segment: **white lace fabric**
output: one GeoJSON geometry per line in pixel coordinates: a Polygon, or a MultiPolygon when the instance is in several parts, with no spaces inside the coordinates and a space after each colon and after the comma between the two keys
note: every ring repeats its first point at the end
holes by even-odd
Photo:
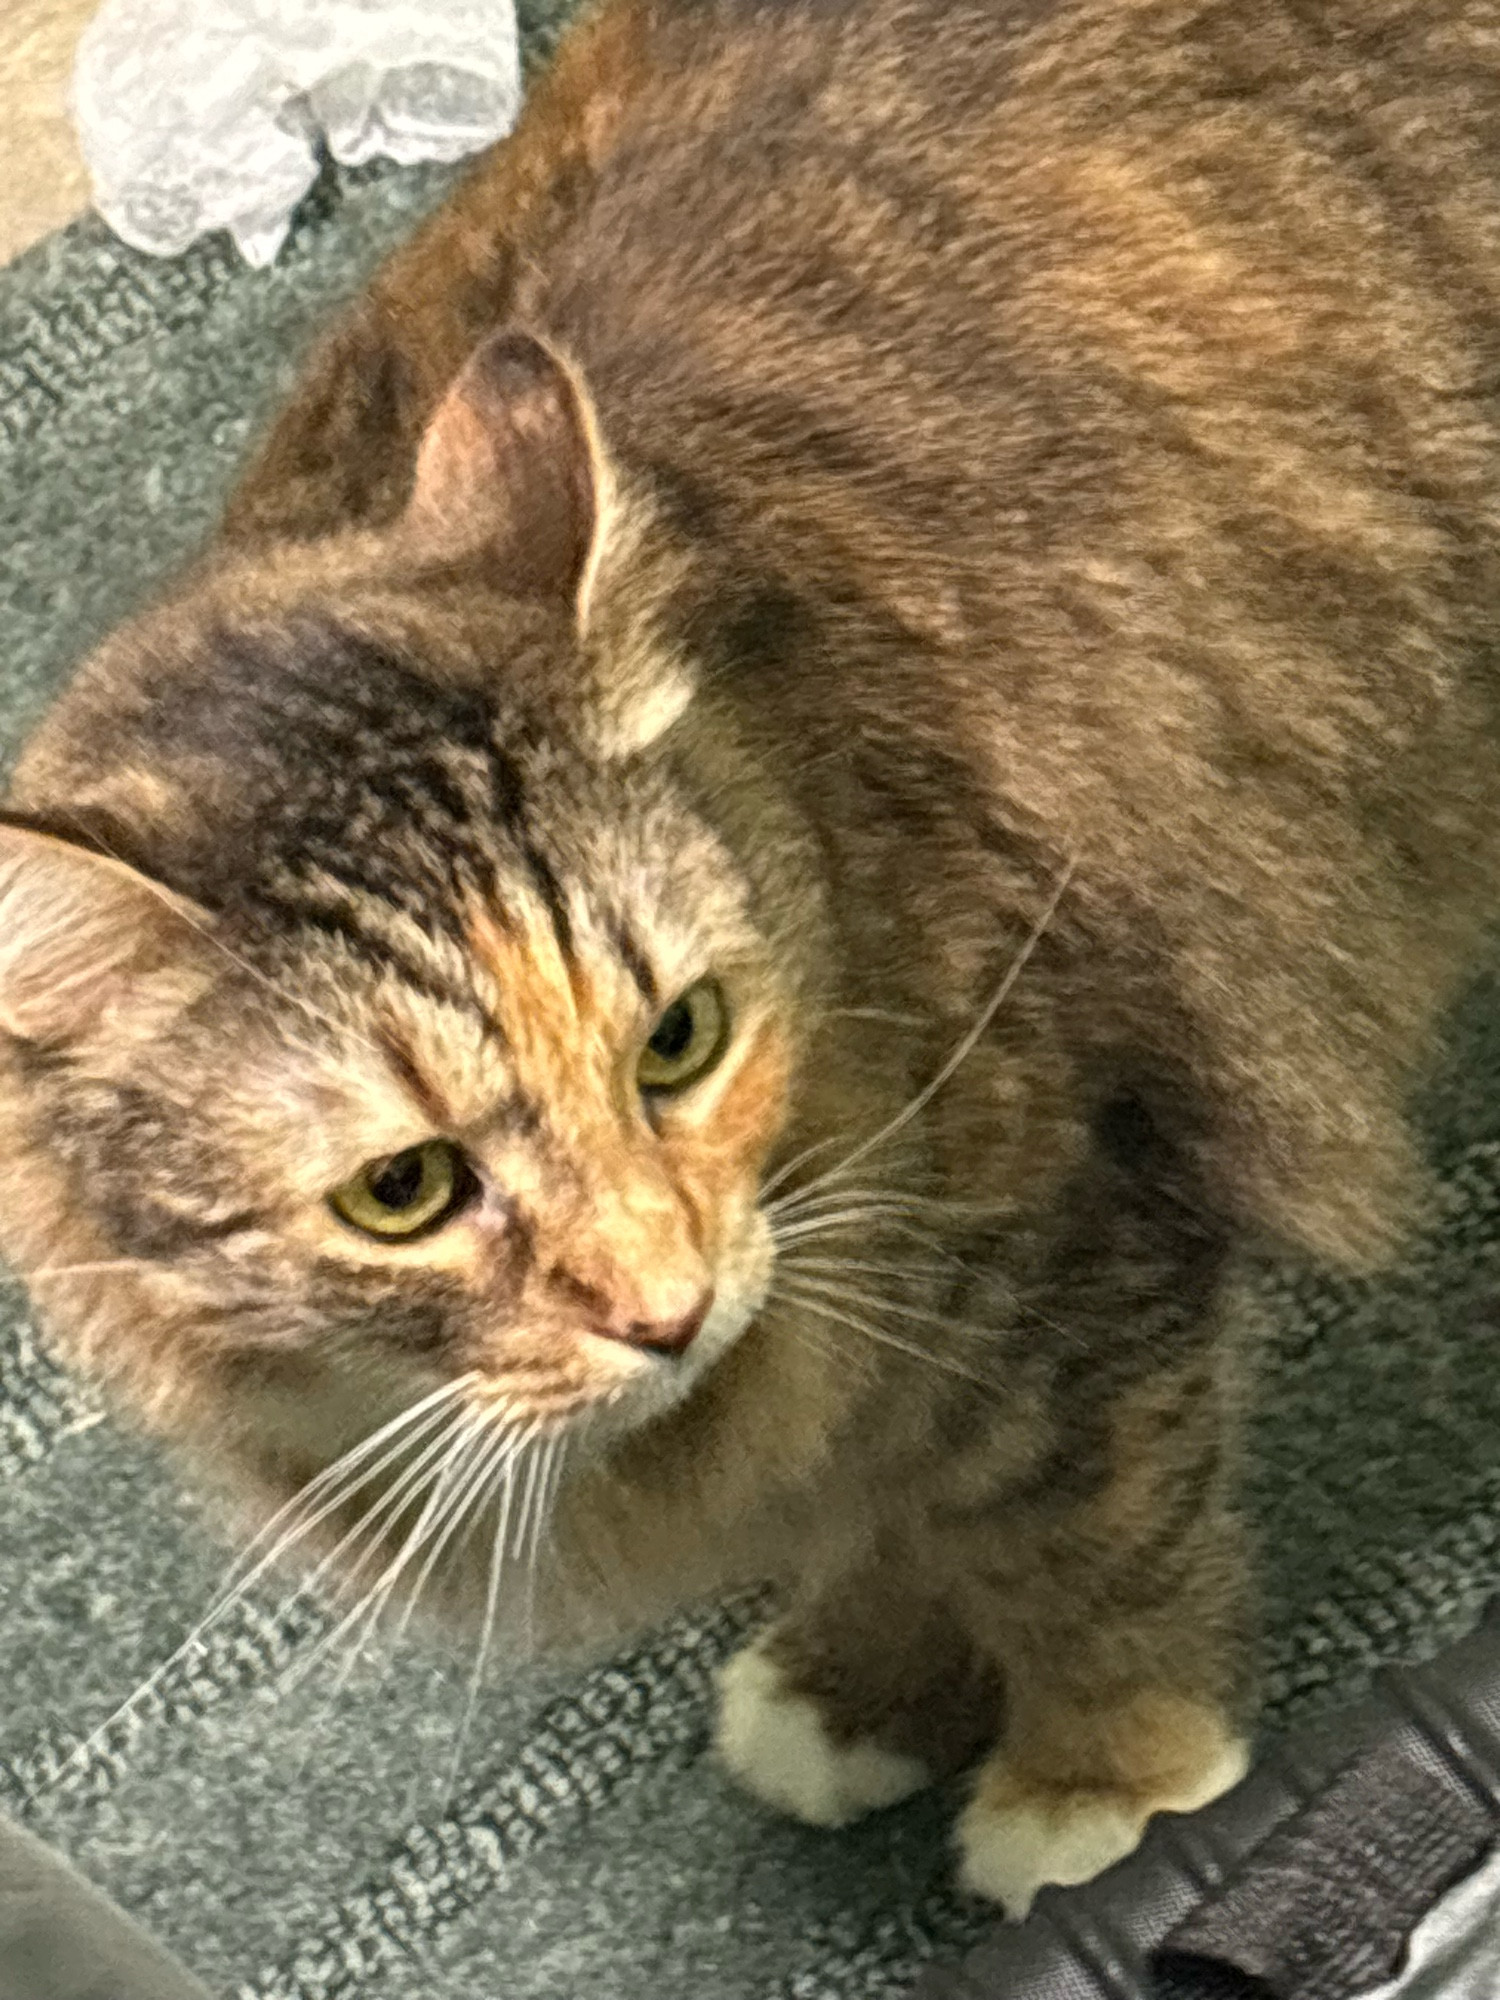
{"type": "Polygon", "coordinates": [[[141,250],[173,256],[206,231],[227,228],[251,265],[270,263],[286,234],[291,213],[316,176],[320,142],[347,165],[385,156],[404,163],[456,160],[508,132],[520,105],[520,72],[514,0],[106,0],[80,41],[74,77],[74,111],[98,209],[120,236],[141,250]]]}

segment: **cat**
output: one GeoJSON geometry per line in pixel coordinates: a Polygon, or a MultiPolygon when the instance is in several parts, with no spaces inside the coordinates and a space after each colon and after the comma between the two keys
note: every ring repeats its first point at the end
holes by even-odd
{"type": "Polygon", "coordinates": [[[1206,1802],[1243,1772],[1254,1698],[1254,1569],[1234,1504],[1248,1361],[1231,1305],[1238,1260],[1265,1244],[1366,1268],[1407,1228],[1425,1188],[1405,1109],[1448,999],[1481,945],[1500,848],[1493,609],[1500,591],[1500,16],[1481,0],[697,0],[610,0],[571,33],[517,128],[383,272],[313,357],[202,559],[86,662],[24,751],[0,828],[0,1235],[62,1351],[370,1593],[365,1608],[427,1581],[456,1613],[563,1643],[745,1580],[780,1584],[780,1615],[723,1670],[718,1751],[753,1794],[813,1824],[836,1825],[973,1766],[957,1830],[961,1881],[1019,1915],[1042,1882],[1082,1880],[1133,1847],[1151,1813],[1206,1802]]]}

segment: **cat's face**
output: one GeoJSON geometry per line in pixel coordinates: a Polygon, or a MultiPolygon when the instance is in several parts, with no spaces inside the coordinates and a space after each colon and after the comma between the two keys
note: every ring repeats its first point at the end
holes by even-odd
{"type": "Polygon", "coordinates": [[[607,1439],[679,1405],[746,1330],[767,1294],[774,1249],[757,1194],[764,1160],[782,1130],[799,1049],[793,981],[739,862],[678,784],[668,745],[675,698],[655,686],[638,727],[575,728],[526,694],[524,665],[567,650],[570,624],[543,604],[514,611],[506,675],[466,682],[412,659],[400,616],[386,633],[327,608],[245,616],[213,592],[125,638],[93,668],[29,763],[21,801],[52,797],[70,831],[0,826],[0,1020],[7,1032],[0,1236],[74,1354],[169,1419],[194,1399],[233,1428],[238,1403],[279,1402],[288,1459],[314,1465],[432,1391],[461,1384],[464,1407],[607,1439]]]}
{"type": "MultiPolygon", "coordinates": [[[[675,1401],[742,1331],[764,1295],[772,1252],[755,1196],[760,1166],[781,1125],[792,1053],[785,1006],[730,857],[645,769],[567,771],[553,763],[545,803],[514,836],[453,832],[447,894],[424,853],[402,869],[401,834],[278,869],[247,845],[239,858],[254,891],[201,926],[105,861],[41,837],[9,832],[13,919],[33,897],[68,928],[32,953],[38,1035],[22,1045],[11,1126],[36,1153],[35,1176],[66,1182],[67,1223],[47,1233],[43,1266],[135,1259],[175,1293],[188,1359],[341,1353],[364,1376],[388,1364],[393,1380],[474,1374],[477,1394],[558,1419],[607,1409],[626,1424],[675,1401]],[[70,1017],[62,1003],[76,953],[90,989],[70,1017]]],[[[379,789],[401,773],[374,762],[348,784],[341,809],[377,814],[379,789]]],[[[455,820],[484,779],[477,757],[466,772],[447,745],[455,820]]]]}

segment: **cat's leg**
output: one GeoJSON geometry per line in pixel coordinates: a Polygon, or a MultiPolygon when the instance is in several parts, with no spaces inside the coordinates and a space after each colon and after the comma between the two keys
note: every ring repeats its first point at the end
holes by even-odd
{"type": "Polygon", "coordinates": [[[1238,1538],[1218,1522],[1200,1531],[1191,1557],[1179,1549],[1163,1603],[1146,1605],[1144,1569],[1127,1581],[1121,1565],[1079,1545],[1064,1551],[1053,1541],[1048,1578],[1006,1591],[975,1618],[1007,1670],[1002,1740],[981,1769],[958,1829],[961,1881],[1020,1917],[1042,1884],[1084,1882],[1135,1849],[1153,1813],[1195,1810],[1235,1784],[1248,1768],[1233,1655],[1240,1637],[1228,1612],[1238,1587],[1222,1588],[1213,1571],[1238,1564],[1238,1538]]]}
{"type": "Polygon", "coordinates": [[[985,1493],[982,1439],[967,1470],[968,1492],[941,1520],[961,1567],[959,1586],[971,1635],[1003,1674],[1005,1715],[1001,1742],[981,1771],[959,1829],[962,1880],[1018,1916],[1042,1883],[1084,1881],[1134,1848],[1153,1812],[1196,1808],[1236,1782],[1247,1764],[1241,1725],[1247,1686],[1249,1562],[1231,1510],[1240,1373],[1221,1300],[1228,1234],[1186,1197],[1171,1160],[1153,1150],[1119,1159],[1101,1153],[1071,1190],[1070,1218],[1055,1245],[1025,1348],[1041,1383],[1036,1458],[1023,1480],[1002,1472],[985,1493]]]}
{"type": "Polygon", "coordinates": [[[835,1585],[810,1595],[728,1663],[721,1675],[717,1746],[721,1759],[741,1784],[764,1802],[811,1825],[838,1826],[898,1801],[940,1776],[965,1767],[995,1731],[996,1691],[992,1674],[951,1613],[917,1593],[909,1566],[894,1565],[853,1569],[835,1585]]]}

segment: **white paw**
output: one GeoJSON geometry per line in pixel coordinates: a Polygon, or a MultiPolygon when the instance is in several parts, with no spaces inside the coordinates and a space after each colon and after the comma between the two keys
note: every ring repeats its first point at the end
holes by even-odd
{"type": "Polygon", "coordinates": [[[965,1889],[994,1901],[1014,1920],[1025,1916],[1037,1891],[1046,1884],[1069,1885],[1088,1881],[1135,1850],[1151,1817],[1161,1811],[1186,1812],[1196,1810],[1232,1787],[1245,1775],[1249,1760],[1245,1745],[1231,1741],[1197,1781],[1171,1794],[1140,1801],[1112,1791],[1043,1794],[991,1768],[981,1780],[981,1791],[959,1821],[960,1881],[965,1889]]]}
{"type": "Polygon", "coordinates": [[[1136,1848],[1144,1828],[1146,1815],[1102,1799],[1075,1797],[1063,1801],[992,1807],[976,1800],[965,1812],[957,1827],[961,1858],[959,1880],[964,1889],[998,1903],[1009,1918],[1023,1918],[1042,1884],[1074,1884],[1087,1881],[1136,1848]]]}
{"type": "Polygon", "coordinates": [[[931,1781],[925,1765],[866,1741],[841,1746],[828,1737],[814,1702],[786,1690],[780,1669],[760,1648],[753,1645],[733,1657],[721,1671],[717,1750],[722,1761],[743,1786],[762,1801],[805,1823],[826,1828],[844,1825],[877,1808],[889,1807],[931,1781]]]}

